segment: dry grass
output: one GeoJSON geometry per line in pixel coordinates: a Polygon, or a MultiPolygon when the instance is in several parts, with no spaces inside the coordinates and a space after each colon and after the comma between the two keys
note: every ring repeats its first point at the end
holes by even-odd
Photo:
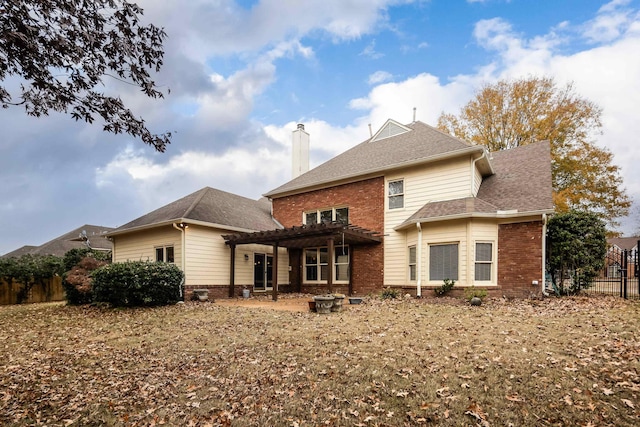
{"type": "Polygon", "coordinates": [[[563,425],[640,425],[640,305],[604,296],[512,302],[494,300],[474,308],[449,299],[398,301],[372,300],[343,312],[329,315],[191,303],[164,308],[125,310],[68,307],[58,304],[0,307],[0,425],[263,425],[294,426],[317,425],[563,425]]]}

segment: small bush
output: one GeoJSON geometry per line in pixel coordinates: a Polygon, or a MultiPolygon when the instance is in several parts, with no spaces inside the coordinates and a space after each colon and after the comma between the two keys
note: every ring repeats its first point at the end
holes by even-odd
{"type": "Polygon", "coordinates": [[[473,287],[469,287],[464,290],[464,295],[466,300],[469,301],[473,298],[476,297],[483,299],[487,296],[487,292],[485,289],[481,289],[473,287]]]}
{"type": "MultiPolygon", "coordinates": [[[[84,257],[74,266],[64,274],[62,282],[68,304],[75,305],[89,304],[93,302],[92,282],[91,273],[95,270],[109,263],[105,260],[98,260],[90,254],[84,257]]],[[[65,254],[65,261],[68,259],[65,254]]]]}
{"type": "Polygon", "coordinates": [[[105,302],[117,307],[153,306],[173,304],[181,300],[184,274],[175,264],[140,261],[124,262],[105,265],[92,273],[94,302],[105,302]]]}
{"type": "Polygon", "coordinates": [[[434,289],[434,291],[437,296],[441,296],[445,294],[450,291],[455,284],[455,281],[453,280],[448,279],[444,279],[444,284],[439,287],[434,289]]]}
{"type": "Polygon", "coordinates": [[[384,299],[396,299],[399,295],[398,291],[394,288],[388,287],[382,291],[381,298],[384,299]]]}

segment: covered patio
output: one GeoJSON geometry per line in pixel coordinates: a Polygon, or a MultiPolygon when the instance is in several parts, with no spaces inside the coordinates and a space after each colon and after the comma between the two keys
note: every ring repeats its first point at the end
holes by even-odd
{"type": "MultiPolygon", "coordinates": [[[[222,236],[231,250],[230,263],[229,297],[233,297],[235,293],[235,269],[236,249],[237,245],[252,244],[272,245],[274,254],[278,254],[278,248],[297,249],[326,246],[328,250],[328,266],[327,287],[331,293],[333,289],[333,279],[335,248],[336,245],[355,247],[366,245],[374,245],[382,243],[382,237],[379,233],[364,229],[353,225],[336,222],[324,222],[316,224],[297,226],[287,228],[255,232],[244,232],[226,235],[222,236]]],[[[272,299],[277,302],[278,296],[278,274],[273,274],[272,283],[272,299]]],[[[278,272],[278,256],[273,257],[273,271],[278,272]]],[[[349,274],[349,295],[353,291],[351,274],[349,274]]],[[[353,257],[351,257],[349,267],[351,271],[353,257]]]]}

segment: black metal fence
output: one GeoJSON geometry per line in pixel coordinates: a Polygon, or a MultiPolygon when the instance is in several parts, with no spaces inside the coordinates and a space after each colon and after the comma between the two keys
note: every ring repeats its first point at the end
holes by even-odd
{"type": "Polygon", "coordinates": [[[606,294],[619,296],[626,299],[640,299],[639,260],[638,248],[640,248],[640,242],[639,240],[636,248],[632,250],[621,249],[615,246],[610,247],[605,258],[605,265],[603,269],[590,287],[582,292],[606,294]]]}

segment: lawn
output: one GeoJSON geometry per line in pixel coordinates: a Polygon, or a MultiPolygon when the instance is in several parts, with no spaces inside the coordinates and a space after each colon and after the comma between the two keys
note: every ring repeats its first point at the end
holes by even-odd
{"type": "Polygon", "coordinates": [[[511,425],[640,426],[640,304],[609,297],[572,298],[518,301],[490,300],[475,308],[452,299],[404,300],[372,300],[332,315],[225,306],[214,303],[189,303],[163,308],[118,310],[48,304],[0,307],[0,425],[233,425],[286,426],[511,425]]]}

